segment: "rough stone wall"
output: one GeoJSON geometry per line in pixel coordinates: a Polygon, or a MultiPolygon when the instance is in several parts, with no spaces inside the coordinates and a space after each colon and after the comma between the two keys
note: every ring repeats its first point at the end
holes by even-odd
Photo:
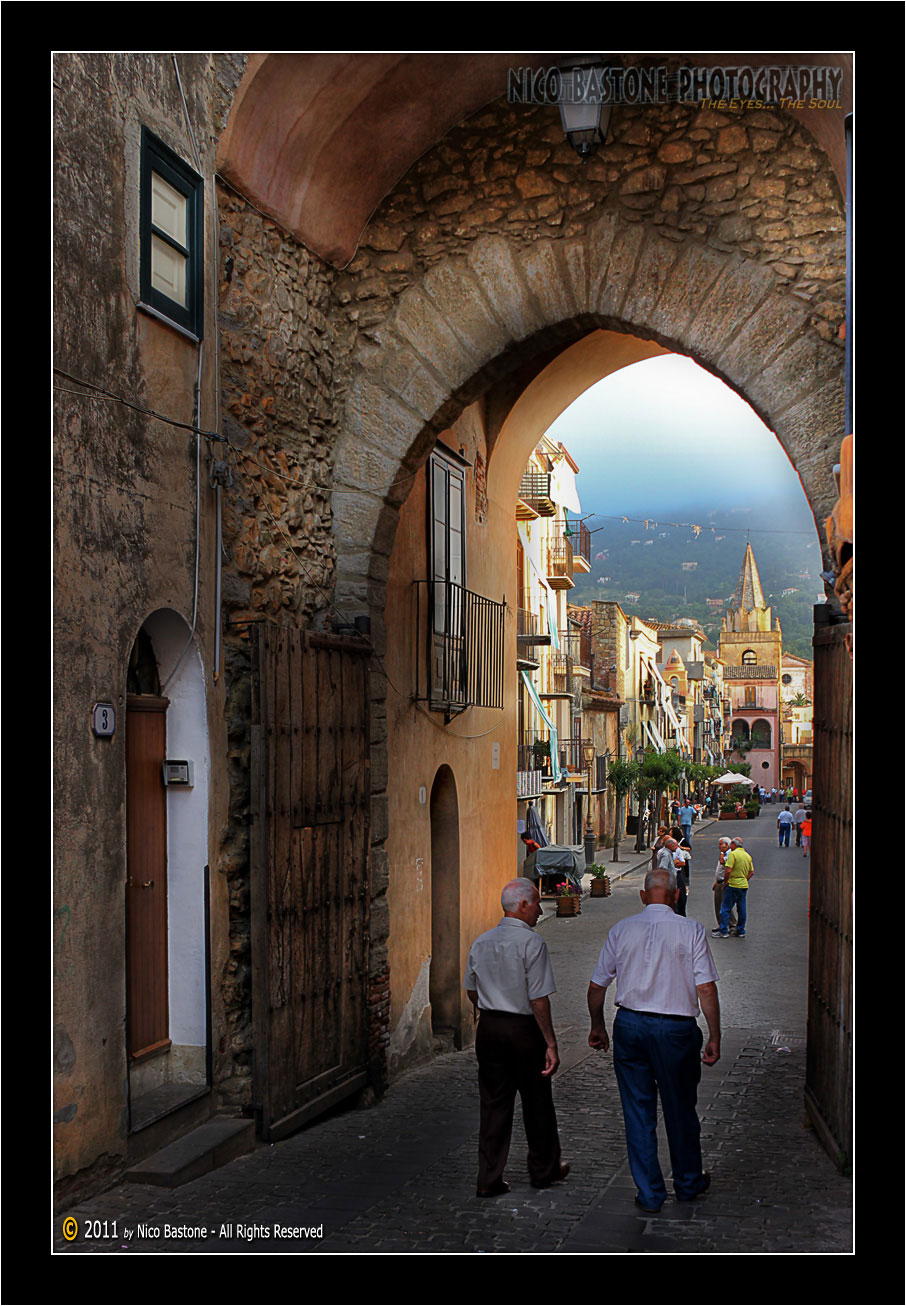
{"type": "Polygon", "coordinates": [[[232,1073],[221,1090],[229,1103],[249,1101],[252,1068],[251,955],[249,913],[249,790],[251,689],[248,630],[254,621],[305,627],[329,622],[335,551],[331,528],[332,442],[336,416],[333,394],[333,333],[325,314],[333,273],[290,236],[227,188],[219,189],[219,303],[222,425],[234,485],[224,494],[225,571],[223,585],[230,817],[222,836],[219,865],[229,884],[230,953],[222,983],[230,1036],[221,1051],[232,1056],[232,1073]]]}
{"type": "Polygon", "coordinates": [[[688,104],[616,108],[608,143],[584,165],[564,138],[555,108],[508,104],[501,100],[448,134],[435,149],[418,161],[378,210],[340,284],[338,298],[349,321],[367,332],[386,318],[392,301],[422,272],[483,234],[498,233],[521,242],[578,235],[594,210],[613,209],[626,221],[656,227],[664,237],[677,241],[692,238],[718,249],[759,260],[783,286],[807,303],[814,329],[823,340],[837,339],[844,314],[844,226],[841,197],[830,166],[805,129],[789,117],[767,110],[716,111],[688,104]]]}

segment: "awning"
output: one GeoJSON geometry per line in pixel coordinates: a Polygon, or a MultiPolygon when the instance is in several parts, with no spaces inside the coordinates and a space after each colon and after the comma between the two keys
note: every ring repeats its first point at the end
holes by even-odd
{"type": "Polygon", "coordinates": [[[660,752],[667,752],[667,747],[656,726],[655,723],[645,722],[655,747],[660,752]]]}
{"type": "Polygon", "coordinates": [[[544,708],[539,697],[536,689],[527,672],[523,670],[520,674],[532,700],[539,714],[550,730],[551,779],[556,782],[560,779],[559,752],[559,739],[557,730],[544,708]]]}

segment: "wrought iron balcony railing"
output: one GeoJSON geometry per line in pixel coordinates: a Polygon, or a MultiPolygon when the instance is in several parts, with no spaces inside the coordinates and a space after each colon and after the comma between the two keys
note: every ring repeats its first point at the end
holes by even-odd
{"type": "Polygon", "coordinates": [[[416,675],[416,701],[427,701],[432,709],[452,715],[474,706],[503,708],[503,670],[505,606],[453,582],[443,581],[417,581],[417,630],[422,630],[422,607],[426,610],[428,653],[427,683],[423,685],[420,673],[416,675]]]}
{"type": "Polygon", "coordinates": [[[556,506],[550,497],[551,487],[551,474],[533,471],[524,473],[520,483],[519,498],[537,513],[542,516],[553,516],[556,512],[556,506]]]}
{"type": "Polygon", "coordinates": [[[555,588],[571,588],[575,585],[572,579],[573,573],[573,551],[569,540],[562,536],[549,543],[547,553],[547,580],[555,588]]]}
{"type": "Polygon", "coordinates": [[[560,740],[560,763],[562,768],[571,772],[578,773],[587,772],[588,768],[584,760],[584,748],[590,741],[586,739],[569,738],[560,740]]]}
{"type": "Polygon", "coordinates": [[[583,522],[570,526],[572,547],[574,556],[574,565],[577,560],[581,560],[580,570],[590,570],[592,556],[591,549],[591,535],[588,527],[583,522]]]}

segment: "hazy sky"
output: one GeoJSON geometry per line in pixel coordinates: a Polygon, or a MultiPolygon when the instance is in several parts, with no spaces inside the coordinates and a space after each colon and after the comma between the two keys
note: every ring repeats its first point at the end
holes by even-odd
{"type": "Polygon", "coordinates": [[[668,355],[635,363],[598,382],[575,401],[547,431],[550,437],[564,444],[580,468],[578,486],[583,514],[647,516],[681,519],[682,505],[757,509],[763,505],[789,512],[797,530],[813,527],[808,505],[796,472],[778,440],[739,396],[687,357],[668,355]]]}

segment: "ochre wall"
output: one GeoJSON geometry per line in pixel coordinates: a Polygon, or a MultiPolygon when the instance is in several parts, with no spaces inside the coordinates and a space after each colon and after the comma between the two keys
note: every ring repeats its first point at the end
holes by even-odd
{"type": "MultiPolygon", "coordinates": [[[[513,502],[501,501],[492,469],[487,481],[487,503],[476,492],[476,465],[487,458],[482,404],[468,408],[453,428],[441,434],[442,441],[473,464],[467,475],[466,587],[496,601],[508,598],[503,653],[506,710],[470,708],[445,726],[443,715],[409,701],[415,686],[415,657],[419,657],[422,687],[425,682],[426,586],[421,589],[421,623],[416,630],[414,581],[427,577],[426,468],[419,470],[400,514],[387,582],[386,623],[387,637],[386,666],[389,835],[387,841],[391,1012],[390,1073],[432,1051],[427,979],[432,937],[430,796],[438,769],[449,766],[455,779],[460,831],[460,920],[447,923],[458,937],[460,983],[471,940],[500,919],[499,893],[516,871],[513,850],[516,813],[515,622],[513,502]],[[493,745],[499,744],[499,768],[492,767],[493,745]],[[427,800],[418,802],[422,786],[427,800]]],[[[462,1042],[473,1039],[470,1003],[460,989],[462,1042]]]]}

